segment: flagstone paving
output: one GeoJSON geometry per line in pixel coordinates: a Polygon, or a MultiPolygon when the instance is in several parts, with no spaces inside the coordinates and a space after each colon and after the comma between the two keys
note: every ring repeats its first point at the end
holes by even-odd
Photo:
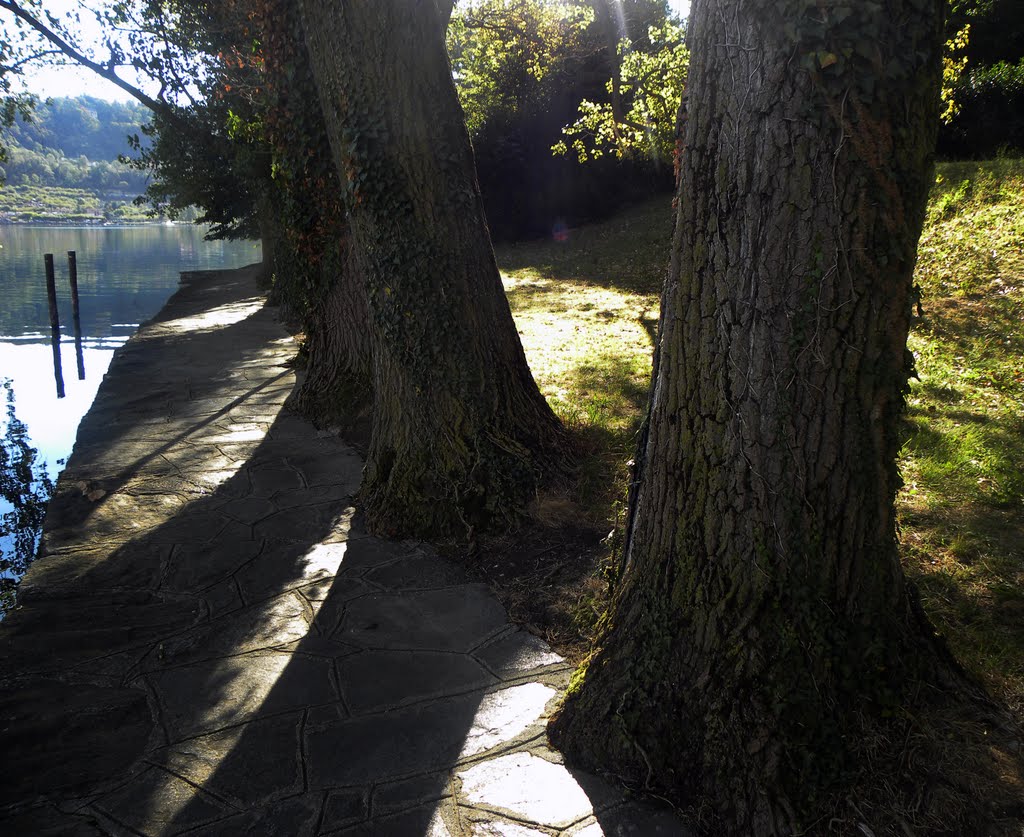
{"type": "Polygon", "coordinates": [[[492,594],[422,543],[386,541],[366,534],[353,503],[362,465],[359,455],[336,435],[319,431],[284,406],[295,385],[294,344],[259,293],[254,269],[188,276],[164,310],[119,351],[82,426],[45,524],[42,554],[22,583],[19,608],[0,625],[0,833],[12,835],[375,835],[457,837],[473,835],[684,835],[671,811],[630,796],[601,779],[566,768],[545,740],[544,725],[569,677],[569,666],[541,640],[512,625],[492,594]]]}

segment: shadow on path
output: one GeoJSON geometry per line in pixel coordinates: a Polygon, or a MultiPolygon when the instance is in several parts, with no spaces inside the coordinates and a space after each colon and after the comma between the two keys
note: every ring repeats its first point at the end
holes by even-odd
{"type": "Polygon", "coordinates": [[[570,672],[539,639],[514,628],[489,592],[422,545],[381,540],[363,533],[352,505],[362,463],[350,447],[281,409],[296,380],[286,363],[295,350],[255,291],[254,278],[243,269],[190,283],[118,354],[84,425],[46,522],[43,553],[23,582],[22,605],[0,628],[0,753],[0,831],[13,834],[355,834],[380,835],[683,834],[678,822],[663,810],[632,800],[597,778],[569,773],[546,743],[543,724],[570,672]]]}

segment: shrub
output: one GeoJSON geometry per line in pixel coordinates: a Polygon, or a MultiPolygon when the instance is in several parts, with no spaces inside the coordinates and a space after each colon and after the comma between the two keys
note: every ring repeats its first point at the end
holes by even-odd
{"type": "Polygon", "coordinates": [[[1024,58],[1016,64],[1001,62],[989,67],[980,67],[963,74],[953,89],[953,96],[959,107],[959,112],[948,125],[941,126],[939,140],[939,153],[947,157],[980,159],[1000,154],[1024,152],[1024,58]]]}

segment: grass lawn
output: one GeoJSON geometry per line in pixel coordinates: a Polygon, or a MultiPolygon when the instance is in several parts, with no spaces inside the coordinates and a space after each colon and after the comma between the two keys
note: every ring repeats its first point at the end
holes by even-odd
{"type": "Polygon", "coordinates": [[[492,562],[468,562],[496,591],[513,618],[536,630],[573,662],[583,659],[605,606],[607,587],[604,571],[622,535],[627,484],[638,431],[647,400],[661,286],[668,263],[672,199],[666,196],[628,210],[609,221],[571,230],[563,241],[543,240],[495,248],[508,297],[536,382],[582,449],[579,477],[566,497],[545,497],[533,511],[539,525],[518,536],[495,539],[486,546],[492,562]]]}
{"type": "Polygon", "coordinates": [[[647,401],[653,347],[657,326],[660,288],[668,263],[671,217],[669,196],[634,208],[608,222],[570,231],[566,241],[538,241],[499,248],[497,255],[506,290],[535,379],[557,414],[581,442],[586,453],[576,498],[581,510],[594,525],[611,524],[625,484],[636,432],[647,401]]]}
{"type": "MultiPolygon", "coordinates": [[[[940,164],[921,247],[916,279],[922,290],[923,315],[910,338],[920,379],[911,383],[901,464],[906,485],[898,498],[906,573],[918,584],[926,609],[961,661],[1024,721],[1024,161],[1020,160],[940,164]]],[[[551,607],[575,625],[576,639],[554,630],[553,640],[583,645],[602,607],[601,550],[607,555],[620,535],[629,468],[647,395],[660,289],[670,253],[671,203],[666,196],[634,208],[607,222],[570,231],[565,241],[539,241],[498,248],[497,256],[520,333],[537,382],[559,415],[581,442],[586,456],[575,492],[565,500],[563,519],[574,517],[612,536],[590,554],[589,577],[552,575],[551,607]]],[[[536,599],[536,587],[523,593],[536,599]]]]}
{"type": "Polygon", "coordinates": [[[900,495],[901,535],[906,573],[919,584],[926,609],[961,661],[1009,704],[1018,720],[1024,718],[1024,160],[999,160],[981,163],[958,163],[941,165],[920,247],[916,279],[922,290],[923,315],[910,339],[920,380],[912,382],[907,411],[908,434],[901,462],[906,485],[900,495]]]}

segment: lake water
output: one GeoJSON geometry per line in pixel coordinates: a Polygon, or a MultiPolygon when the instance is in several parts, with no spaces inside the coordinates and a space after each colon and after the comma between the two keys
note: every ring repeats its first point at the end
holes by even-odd
{"type": "MultiPolygon", "coordinates": [[[[259,246],[251,242],[205,242],[200,227],[148,225],[128,227],[56,227],[0,226],[0,382],[11,380],[0,398],[13,394],[13,402],[0,406],[0,431],[10,460],[11,426],[8,415],[11,406],[18,421],[26,426],[29,443],[53,480],[73,446],[78,424],[92,402],[115,349],[126,341],[140,323],[155,315],[178,286],[181,271],[238,267],[260,260],[259,246]],[[52,340],[45,283],[44,256],[47,252],[54,255],[61,339],[55,348],[52,340]],[[81,334],[80,353],[75,338],[68,278],[67,251],[77,254],[81,334]],[[59,359],[61,374],[55,374],[55,360],[59,359]]],[[[0,550],[9,558],[14,536],[0,537],[0,550]]],[[[0,514],[11,514],[12,505],[0,498],[0,514]]]]}

